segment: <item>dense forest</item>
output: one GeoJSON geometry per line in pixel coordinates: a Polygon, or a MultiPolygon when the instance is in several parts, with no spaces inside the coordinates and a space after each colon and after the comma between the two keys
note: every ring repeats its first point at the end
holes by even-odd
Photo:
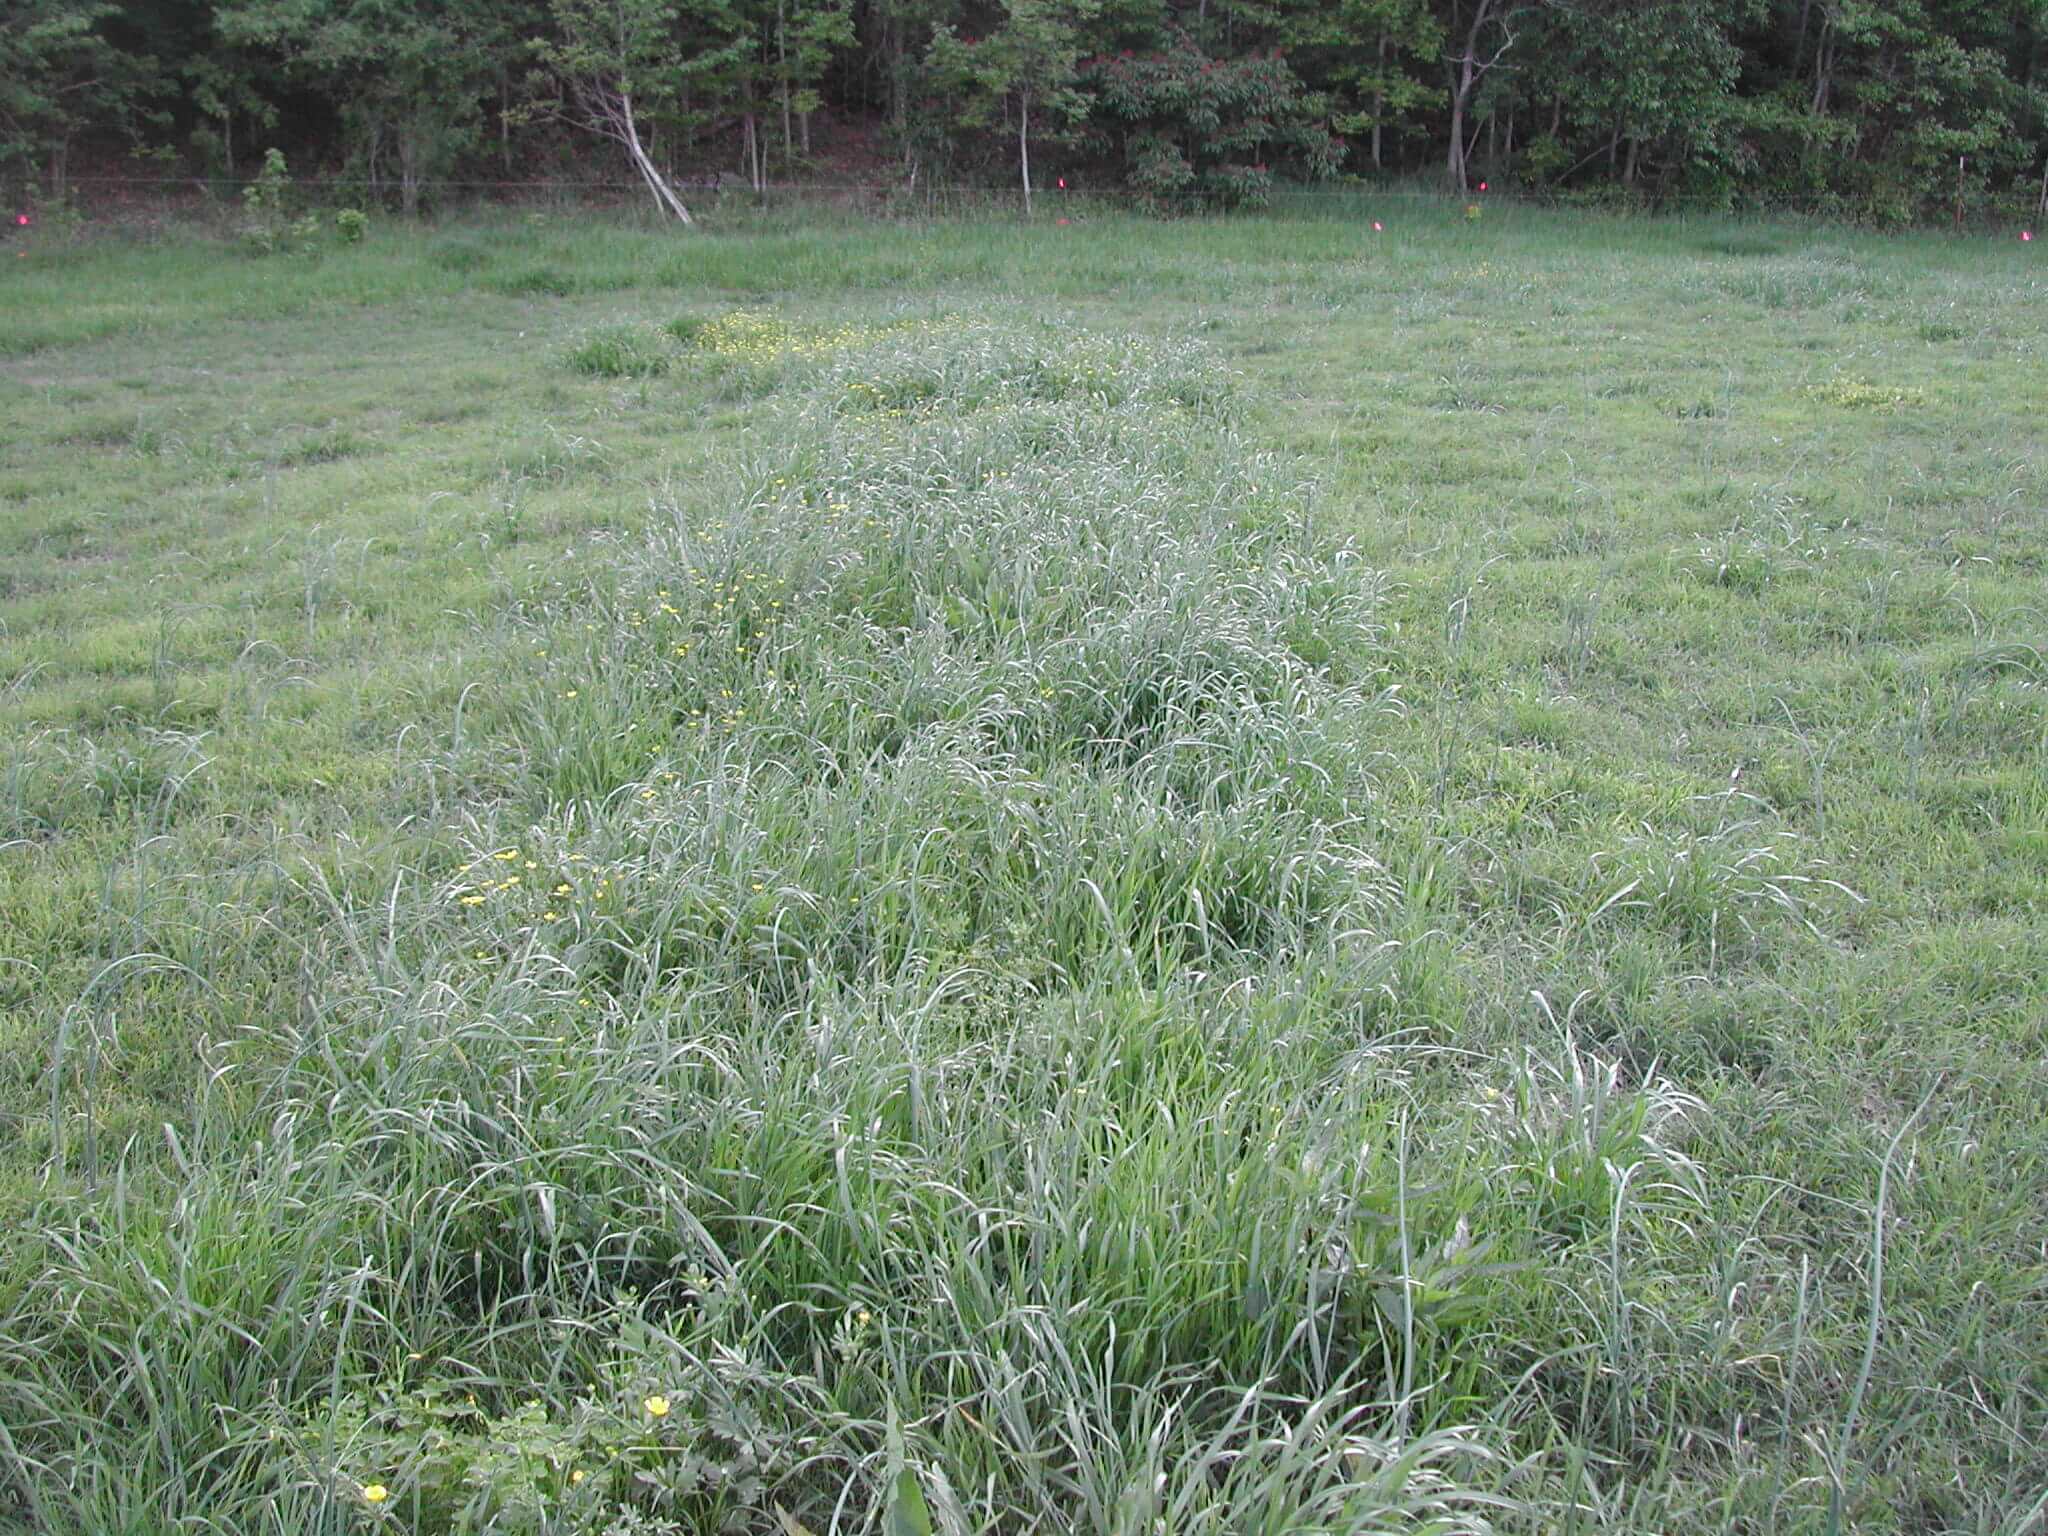
{"type": "Polygon", "coordinates": [[[1889,224],[1934,216],[2025,214],[2048,201],[2048,0],[9,0],[0,19],[0,176],[32,196],[63,201],[95,171],[245,179],[276,146],[297,170],[318,170],[358,186],[356,200],[412,209],[481,185],[604,173],[627,179],[667,215],[683,220],[708,181],[753,188],[830,179],[851,164],[901,190],[960,185],[1117,191],[1165,209],[1259,204],[1277,183],[1424,175],[1462,190],[1482,182],[1589,200],[1712,208],[1797,207],[1889,224]]]}

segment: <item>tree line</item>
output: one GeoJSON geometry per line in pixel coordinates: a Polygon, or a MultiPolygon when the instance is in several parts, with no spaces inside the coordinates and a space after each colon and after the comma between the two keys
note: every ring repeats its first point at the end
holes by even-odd
{"type": "Polygon", "coordinates": [[[1048,178],[1132,193],[1163,209],[1259,204],[1278,181],[1429,174],[1462,191],[1483,179],[1593,200],[1714,207],[1795,206],[1883,222],[2048,208],[2048,0],[8,0],[0,15],[0,170],[62,198],[81,152],[135,151],[220,177],[244,176],[272,145],[343,175],[410,212],[455,181],[560,176],[599,147],[667,215],[687,222],[694,188],[713,176],[756,188],[805,176],[853,140],[889,155],[889,177],[907,189],[959,183],[1017,186],[1027,204],[1048,178]]]}

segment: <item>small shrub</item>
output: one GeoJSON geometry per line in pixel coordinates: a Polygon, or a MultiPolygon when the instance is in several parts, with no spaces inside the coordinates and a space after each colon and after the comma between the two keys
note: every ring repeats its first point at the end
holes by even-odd
{"type": "Polygon", "coordinates": [[[1251,165],[1226,165],[1215,170],[1208,178],[1208,196],[1211,203],[1225,208],[1262,210],[1270,205],[1274,179],[1266,163],[1251,165]]]}
{"type": "Polygon", "coordinates": [[[350,208],[339,210],[335,215],[335,228],[342,242],[350,245],[359,244],[365,239],[368,228],[368,216],[359,209],[350,208]]]}
{"type": "Polygon", "coordinates": [[[244,216],[239,235],[245,250],[254,255],[267,256],[291,251],[304,237],[306,220],[291,221],[289,210],[294,188],[283,153],[274,147],[266,151],[262,172],[242,190],[244,216]]]}
{"type": "Polygon", "coordinates": [[[1167,208],[1177,206],[1188,197],[1195,180],[1195,172],[1177,144],[1166,138],[1151,136],[1140,141],[1131,154],[1130,182],[1156,207],[1167,208]]]}
{"type": "Polygon", "coordinates": [[[286,160],[281,151],[273,147],[266,151],[263,167],[260,173],[242,192],[245,207],[253,211],[282,210],[292,189],[292,184],[286,160]]]}

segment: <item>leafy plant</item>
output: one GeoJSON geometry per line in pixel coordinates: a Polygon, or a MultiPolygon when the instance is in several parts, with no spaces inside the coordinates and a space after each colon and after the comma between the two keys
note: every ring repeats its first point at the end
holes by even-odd
{"type": "Polygon", "coordinates": [[[425,1362],[399,1376],[367,1384],[324,1408],[315,1422],[282,1415],[265,1430],[288,1449],[287,1477],[325,1490],[337,1504],[400,1512],[415,1528],[461,1532],[540,1533],[728,1529],[750,1516],[758,1527],[776,1490],[815,1443],[810,1433],[793,1433],[791,1408],[814,1397],[810,1388],[715,1353],[707,1361],[628,1298],[587,1324],[603,1343],[595,1377],[580,1390],[492,1405],[474,1382],[435,1378],[425,1362]]]}
{"type": "Polygon", "coordinates": [[[242,190],[243,216],[239,234],[244,249],[253,255],[309,254],[315,251],[321,222],[315,213],[294,214],[297,194],[283,153],[274,147],[266,151],[262,171],[242,190]]]}

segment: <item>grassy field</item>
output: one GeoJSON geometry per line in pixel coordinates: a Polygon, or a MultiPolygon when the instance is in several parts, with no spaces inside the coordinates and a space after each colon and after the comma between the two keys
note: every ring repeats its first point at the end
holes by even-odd
{"type": "Polygon", "coordinates": [[[2034,246],[1409,205],[1256,221],[716,229],[682,237],[559,217],[374,232],[318,258],[248,258],[202,237],[0,251],[0,1511],[34,1531],[1867,1532],[2043,1536],[2048,1512],[2048,282],[2034,246]]]}

